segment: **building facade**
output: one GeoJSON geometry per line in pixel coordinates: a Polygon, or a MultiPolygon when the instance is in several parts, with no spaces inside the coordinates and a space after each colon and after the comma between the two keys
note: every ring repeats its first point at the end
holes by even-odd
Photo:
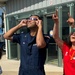
{"type": "MultiPolygon", "coordinates": [[[[6,9],[6,13],[5,16],[6,20],[5,31],[7,31],[11,28],[19,23],[22,19],[27,18],[31,15],[33,15],[33,14],[41,16],[41,17],[43,21],[43,27],[44,33],[49,34],[50,30],[54,29],[53,28],[53,21],[51,17],[51,15],[56,11],[54,10],[58,9],[59,21],[59,33],[60,31],[59,36],[64,40],[68,39],[67,38],[67,34],[68,36],[69,34],[71,30],[71,29],[67,23],[66,21],[68,18],[68,12],[70,12],[71,16],[75,18],[75,1],[73,0],[7,0],[6,4],[5,5],[6,9]]],[[[62,66],[62,54],[60,50],[56,44],[53,38],[51,36],[50,41],[47,51],[46,63],[49,64],[55,64],[59,66],[62,66]]],[[[14,43],[11,42],[6,40],[6,47],[7,57],[8,59],[12,59],[15,58],[20,59],[20,46],[18,44],[14,43]]],[[[15,33],[26,32],[27,32],[26,28],[23,28],[19,30],[15,33]]]]}

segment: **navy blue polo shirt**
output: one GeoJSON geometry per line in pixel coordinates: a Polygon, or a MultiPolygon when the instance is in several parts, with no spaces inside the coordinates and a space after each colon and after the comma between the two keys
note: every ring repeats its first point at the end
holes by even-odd
{"type": "MultiPolygon", "coordinates": [[[[44,70],[44,65],[46,58],[46,46],[45,48],[41,48],[41,49],[37,47],[36,42],[36,37],[35,36],[31,36],[29,33],[25,34],[26,33],[20,33],[22,34],[17,34],[13,35],[13,42],[19,43],[20,45],[21,50],[20,51],[21,55],[20,53],[20,61],[21,59],[20,66],[20,72],[19,70],[20,74],[18,75],[45,75],[44,70]],[[40,68],[41,71],[39,71],[40,68]],[[25,72],[22,72],[23,71],[25,72]],[[39,73],[36,73],[37,72],[39,73]],[[24,74],[21,74],[22,73],[24,74]]],[[[49,39],[50,38],[44,37],[47,44],[48,44],[49,40],[49,39]]]]}

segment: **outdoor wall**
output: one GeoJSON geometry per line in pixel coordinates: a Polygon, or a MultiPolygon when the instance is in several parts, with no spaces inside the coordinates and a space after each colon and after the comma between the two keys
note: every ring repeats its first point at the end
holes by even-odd
{"type": "Polygon", "coordinates": [[[37,9],[51,6],[64,3],[72,1],[75,1],[73,0],[8,0],[6,6],[6,14],[9,15],[10,15],[23,12],[29,11],[37,9]]]}

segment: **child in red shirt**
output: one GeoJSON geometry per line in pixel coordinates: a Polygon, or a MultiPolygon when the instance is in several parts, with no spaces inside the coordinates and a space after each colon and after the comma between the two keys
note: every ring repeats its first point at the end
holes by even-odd
{"type": "Polygon", "coordinates": [[[64,71],[65,75],[75,75],[75,49],[71,48],[65,43],[64,42],[62,51],[63,55],[63,59],[64,67],[64,71]]]}
{"type": "MultiPolygon", "coordinates": [[[[62,74],[67,75],[75,75],[75,32],[74,30],[70,36],[70,40],[68,44],[68,42],[64,42],[61,38],[60,40],[59,33],[59,22],[58,17],[58,13],[57,9],[55,15],[54,13],[52,17],[54,21],[53,33],[53,37],[58,46],[61,50],[63,55],[63,66],[64,64],[63,68],[64,72],[63,70],[64,73],[62,74]]],[[[69,19],[67,21],[72,28],[74,27],[74,20],[69,14],[69,19]]]]}

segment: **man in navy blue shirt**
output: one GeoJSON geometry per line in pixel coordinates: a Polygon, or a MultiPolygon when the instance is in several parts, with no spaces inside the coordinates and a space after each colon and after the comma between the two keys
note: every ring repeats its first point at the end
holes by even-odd
{"type": "Polygon", "coordinates": [[[24,19],[26,20],[23,20],[17,25],[9,30],[7,30],[9,31],[5,33],[4,36],[5,39],[10,40],[14,42],[19,43],[21,48],[20,52],[21,56],[20,54],[21,63],[20,61],[19,75],[45,75],[44,67],[46,56],[46,49],[47,45],[49,42],[49,37],[44,35],[42,31],[42,26],[43,28],[42,24],[42,20],[40,20],[39,16],[35,15],[32,15],[28,20],[24,19]],[[21,28],[24,27],[25,25],[28,29],[29,28],[30,31],[26,34],[25,33],[15,34],[14,33],[21,28]]]}

